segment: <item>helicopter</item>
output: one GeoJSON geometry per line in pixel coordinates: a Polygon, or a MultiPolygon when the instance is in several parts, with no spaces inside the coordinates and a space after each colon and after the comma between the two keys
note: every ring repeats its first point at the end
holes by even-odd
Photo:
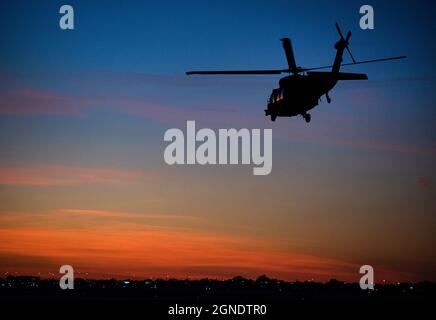
{"type": "Polygon", "coordinates": [[[185,75],[263,75],[288,73],[288,75],[279,79],[279,88],[273,89],[271,94],[268,98],[267,107],[265,110],[265,116],[270,116],[271,120],[275,121],[277,117],[287,117],[302,116],[308,124],[311,119],[311,115],[307,112],[319,104],[321,97],[325,95],[329,104],[331,100],[329,93],[335,86],[339,80],[368,80],[367,75],[362,73],[350,73],[340,72],[340,67],[345,66],[354,65],[402,59],[407,56],[401,56],[360,61],[356,61],[349,48],[349,41],[351,34],[349,30],[345,38],[337,22],[335,25],[340,38],[335,44],[336,54],[334,60],[333,65],[309,68],[297,67],[290,37],[281,39],[287,62],[289,68],[283,69],[261,70],[230,70],[200,71],[188,71],[185,75]],[[346,49],[353,63],[342,63],[344,50],[346,49]],[[330,69],[331,67],[331,71],[314,71],[312,70],[330,69]]]}

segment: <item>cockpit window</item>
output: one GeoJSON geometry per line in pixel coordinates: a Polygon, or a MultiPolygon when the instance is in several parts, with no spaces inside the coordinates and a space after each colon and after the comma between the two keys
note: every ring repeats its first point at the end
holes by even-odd
{"type": "Polygon", "coordinates": [[[279,88],[281,89],[274,89],[271,94],[269,98],[269,102],[272,103],[278,102],[282,100],[284,96],[283,94],[284,92],[283,88],[279,88]]]}

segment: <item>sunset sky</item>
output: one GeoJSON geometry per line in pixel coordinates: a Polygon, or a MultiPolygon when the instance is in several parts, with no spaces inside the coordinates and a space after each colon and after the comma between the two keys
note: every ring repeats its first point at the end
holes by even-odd
{"type": "Polygon", "coordinates": [[[359,280],[360,265],[373,265],[376,281],[436,281],[436,165],[435,50],[434,3],[430,1],[371,1],[375,11],[375,31],[359,29],[359,1],[1,1],[0,12],[0,277],[15,273],[57,277],[60,265],[71,264],[78,275],[86,277],[125,277],[227,278],[239,275],[252,278],[264,274],[286,280],[359,280]],[[311,112],[313,122],[306,124],[302,118],[280,118],[274,123],[264,116],[266,98],[278,84],[279,76],[244,76],[186,77],[184,71],[199,69],[259,69],[286,68],[286,62],[279,38],[291,36],[298,66],[307,67],[330,64],[335,56],[334,44],[338,39],[334,24],[337,20],[344,31],[353,30],[350,46],[357,61],[406,54],[406,60],[344,68],[347,72],[368,73],[369,81],[342,82],[330,93],[332,104],[322,103],[311,112]],[[198,128],[273,128],[273,162],[271,175],[253,176],[252,165],[170,166],[163,161],[165,130],[175,127],[185,130],[186,120],[195,120],[198,128]],[[75,9],[75,31],[62,31],[59,27],[59,7],[67,2],[75,9]]]}

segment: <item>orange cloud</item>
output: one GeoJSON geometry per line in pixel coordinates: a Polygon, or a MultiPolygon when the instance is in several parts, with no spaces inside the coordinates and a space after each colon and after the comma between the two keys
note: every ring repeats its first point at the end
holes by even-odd
{"type": "Polygon", "coordinates": [[[25,167],[9,166],[7,167],[0,167],[0,184],[7,185],[39,185],[43,186],[62,185],[67,185],[99,183],[119,184],[136,181],[144,176],[144,173],[140,172],[102,168],[88,168],[65,166],[37,166],[25,167]]]}
{"type": "Polygon", "coordinates": [[[155,219],[159,214],[150,215],[138,213],[88,210],[67,209],[37,215],[22,213],[3,213],[0,217],[0,272],[15,272],[47,275],[51,273],[57,274],[59,266],[65,264],[73,265],[80,276],[97,277],[175,277],[179,278],[194,277],[228,278],[238,275],[254,278],[262,274],[289,280],[302,280],[313,279],[323,281],[335,278],[358,282],[359,277],[357,265],[335,259],[292,253],[285,249],[276,241],[236,235],[222,234],[168,226],[165,220],[186,219],[191,217],[164,215],[160,225],[150,225],[150,219],[155,219]],[[30,224],[28,219],[35,219],[43,222],[30,224]],[[90,216],[98,219],[96,224],[88,220],[90,216]],[[70,223],[74,217],[75,223],[70,223]]]}
{"type": "MultiPolygon", "coordinates": [[[[272,248],[255,240],[186,231],[169,228],[145,227],[141,230],[118,230],[113,227],[108,227],[79,230],[58,230],[50,228],[27,228],[3,229],[0,238],[0,255],[10,256],[11,255],[43,258],[54,262],[38,269],[30,264],[18,271],[25,272],[38,272],[45,273],[50,270],[55,273],[59,265],[68,264],[75,266],[77,271],[86,272],[98,276],[118,274],[127,276],[146,277],[150,276],[159,277],[208,277],[219,278],[239,275],[254,277],[264,273],[281,278],[296,278],[305,279],[313,277],[320,279],[327,279],[333,276],[345,277],[347,269],[352,269],[351,265],[333,260],[287,254],[283,252],[277,252],[272,248]]],[[[16,272],[16,268],[2,271],[16,272]]]]}

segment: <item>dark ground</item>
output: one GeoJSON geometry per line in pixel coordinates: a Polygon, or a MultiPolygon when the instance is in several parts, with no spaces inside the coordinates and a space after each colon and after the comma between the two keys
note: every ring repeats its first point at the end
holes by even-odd
{"type": "Polygon", "coordinates": [[[0,303],[1,313],[25,316],[44,316],[44,318],[69,316],[78,317],[95,317],[99,319],[106,316],[112,316],[128,319],[133,317],[143,319],[282,319],[323,317],[327,316],[342,317],[350,319],[379,317],[420,319],[424,318],[434,318],[436,298],[436,283],[429,282],[376,285],[374,290],[361,290],[358,284],[349,284],[333,280],[327,283],[305,282],[288,282],[272,279],[263,276],[254,281],[238,277],[224,281],[203,279],[199,280],[91,280],[75,279],[75,290],[61,290],[57,279],[42,280],[36,277],[10,277],[0,280],[0,303]],[[248,305],[258,304],[266,306],[266,315],[242,315],[212,314],[215,305],[231,305],[239,304],[248,305]],[[200,317],[181,315],[168,315],[169,306],[201,306],[210,312],[203,311],[200,317]]]}

